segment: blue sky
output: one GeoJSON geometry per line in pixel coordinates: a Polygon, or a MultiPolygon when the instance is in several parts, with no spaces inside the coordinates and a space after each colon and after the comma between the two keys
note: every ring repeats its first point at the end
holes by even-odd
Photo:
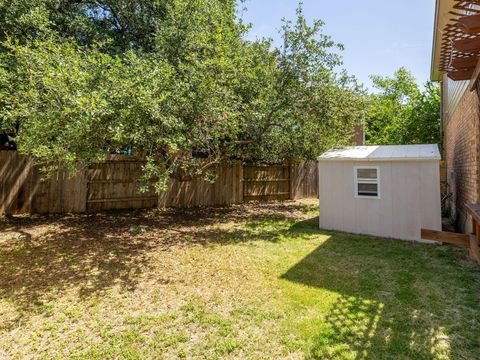
{"type": "MultiPolygon", "coordinates": [[[[330,0],[304,0],[304,12],[308,20],[320,19],[325,22],[325,33],[332,36],[333,40],[344,44],[345,50],[342,55],[344,60],[344,68],[371,89],[371,82],[369,78],[370,74],[391,75],[400,67],[404,66],[411,71],[421,85],[429,79],[435,0],[404,0],[400,1],[388,0],[344,0],[340,1],[330,0]]],[[[270,37],[278,41],[278,32],[282,18],[294,19],[297,0],[246,0],[245,5],[247,9],[242,16],[244,21],[252,23],[253,27],[249,35],[250,40],[259,37],[270,37]]]]}

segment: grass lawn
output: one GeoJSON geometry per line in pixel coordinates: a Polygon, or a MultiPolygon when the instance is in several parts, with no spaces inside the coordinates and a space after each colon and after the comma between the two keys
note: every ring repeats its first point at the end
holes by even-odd
{"type": "Polygon", "coordinates": [[[237,206],[230,209],[216,209],[181,212],[138,211],[79,216],[0,219],[0,358],[73,358],[84,359],[107,358],[243,358],[392,359],[480,359],[480,269],[467,260],[466,249],[450,246],[434,246],[321,231],[317,229],[317,209],[315,200],[280,204],[237,206]]]}

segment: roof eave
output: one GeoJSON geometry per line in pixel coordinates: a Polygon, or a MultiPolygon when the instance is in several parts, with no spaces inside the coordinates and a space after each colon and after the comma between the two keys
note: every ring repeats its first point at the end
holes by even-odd
{"type": "Polygon", "coordinates": [[[433,38],[432,50],[431,71],[430,77],[432,81],[439,81],[443,80],[444,73],[439,70],[440,59],[441,55],[441,50],[442,34],[446,24],[447,24],[454,15],[450,14],[449,12],[454,10],[453,6],[454,4],[454,0],[436,0],[435,13],[434,25],[433,38]]]}
{"type": "Polygon", "coordinates": [[[435,7],[435,14],[433,34],[432,58],[431,65],[431,74],[430,76],[432,81],[440,81],[441,75],[440,77],[439,70],[438,66],[439,64],[439,56],[437,56],[437,45],[439,36],[438,31],[438,20],[440,0],[436,0],[435,7]]]}

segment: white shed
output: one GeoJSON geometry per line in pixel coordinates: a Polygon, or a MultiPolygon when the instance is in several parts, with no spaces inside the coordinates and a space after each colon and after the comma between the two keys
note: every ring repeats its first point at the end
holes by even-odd
{"type": "Polygon", "coordinates": [[[421,228],[441,231],[441,205],[439,163],[441,158],[437,145],[400,145],[398,146],[360,146],[328,151],[319,157],[319,184],[320,228],[324,229],[408,240],[421,241],[421,228]]]}

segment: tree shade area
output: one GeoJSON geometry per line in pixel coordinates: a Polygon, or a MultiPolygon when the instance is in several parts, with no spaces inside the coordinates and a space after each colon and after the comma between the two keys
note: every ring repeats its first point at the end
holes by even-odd
{"type": "Polygon", "coordinates": [[[361,121],[366,103],[361,89],[352,77],[335,71],[341,64],[341,46],[324,34],[322,21],[307,23],[299,6],[295,22],[284,21],[281,31],[284,43],[276,49],[268,39],[246,41],[248,28],[237,15],[237,3],[233,0],[134,0],[64,1],[0,0],[1,45],[0,62],[0,128],[14,135],[19,151],[32,155],[47,169],[62,167],[73,169],[80,163],[87,164],[111,153],[126,151],[144,155],[148,160],[144,170],[144,179],[158,179],[156,187],[160,191],[170,177],[207,176],[216,165],[227,159],[238,159],[251,162],[279,162],[291,159],[313,159],[329,147],[349,144],[354,127],[361,121]]]}
{"type": "Polygon", "coordinates": [[[299,4],[296,21],[284,21],[280,32],[283,42],[276,48],[270,39],[247,40],[248,27],[238,15],[238,3],[234,0],[78,0],[0,0],[0,129],[2,143],[34,157],[47,171],[60,168],[74,170],[80,165],[87,165],[113,153],[137,154],[147,158],[142,177],[145,185],[154,183],[157,191],[164,189],[169,178],[186,179],[193,177],[213,178],[214,168],[226,160],[241,160],[245,162],[279,163],[288,160],[314,160],[327,149],[351,144],[353,131],[358,124],[365,123],[368,142],[377,144],[439,142],[439,90],[430,83],[422,93],[407,70],[400,69],[393,78],[373,77],[378,93],[371,95],[342,69],[340,52],[344,48],[323,32],[323,21],[307,22],[299,4]]]}
{"type": "Polygon", "coordinates": [[[371,95],[369,110],[366,119],[366,140],[368,144],[420,144],[429,143],[433,144],[440,143],[440,87],[428,81],[423,92],[419,87],[411,73],[406,68],[401,68],[391,77],[372,76],[373,83],[378,92],[371,95]]]}
{"type": "Polygon", "coordinates": [[[0,345],[5,358],[90,359],[360,359],[436,359],[479,359],[478,315],[480,311],[480,268],[467,260],[466,248],[456,246],[436,246],[318,230],[318,203],[314,199],[284,203],[250,203],[234,207],[160,213],[154,210],[119,213],[106,212],[100,216],[16,217],[8,219],[0,232],[0,310],[1,314],[0,345]],[[24,234],[32,234],[31,241],[20,240],[24,234]]]}

